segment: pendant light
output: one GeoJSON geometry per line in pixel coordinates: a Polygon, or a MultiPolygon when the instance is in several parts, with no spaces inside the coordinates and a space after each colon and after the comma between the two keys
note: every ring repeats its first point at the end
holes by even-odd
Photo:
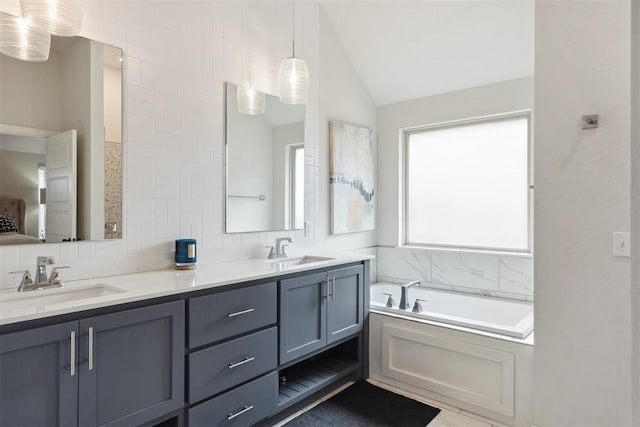
{"type": "Polygon", "coordinates": [[[283,60],[280,65],[279,72],[279,81],[280,101],[287,104],[306,104],[309,90],[309,75],[307,65],[305,61],[299,58],[295,57],[295,5],[294,0],[292,0],[292,56],[283,60]]]}
{"type": "Polygon", "coordinates": [[[78,35],[80,31],[82,19],[82,8],[79,0],[21,0],[22,17],[30,20],[33,25],[48,31],[53,35],[66,37],[78,35]]]}
{"type": "Polygon", "coordinates": [[[43,62],[47,60],[49,55],[51,40],[51,36],[45,29],[31,25],[32,23],[27,19],[0,12],[0,53],[13,58],[26,61],[37,62],[43,62]]]}
{"type": "Polygon", "coordinates": [[[254,115],[263,114],[265,111],[265,105],[266,101],[264,93],[259,92],[252,88],[251,80],[251,73],[250,71],[249,86],[242,86],[242,80],[244,76],[244,1],[242,4],[242,13],[241,42],[241,85],[237,87],[237,97],[238,111],[243,114],[254,115]]]}

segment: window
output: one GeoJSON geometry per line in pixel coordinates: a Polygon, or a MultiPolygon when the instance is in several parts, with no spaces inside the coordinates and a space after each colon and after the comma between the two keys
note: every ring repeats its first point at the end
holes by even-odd
{"type": "Polygon", "coordinates": [[[304,226],[304,178],[305,174],[304,167],[304,144],[289,145],[289,163],[290,167],[289,174],[289,228],[296,229],[302,229],[304,226]]]}
{"type": "Polygon", "coordinates": [[[405,244],[525,252],[530,251],[529,160],[529,114],[520,113],[494,117],[442,124],[405,131],[404,140],[405,244]]]}
{"type": "Polygon", "coordinates": [[[46,165],[42,164],[38,164],[38,184],[39,194],[38,217],[38,225],[39,229],[38,236],[39,239],[44,240],[46,237],[45,226],[46,228],[46,165]]]}

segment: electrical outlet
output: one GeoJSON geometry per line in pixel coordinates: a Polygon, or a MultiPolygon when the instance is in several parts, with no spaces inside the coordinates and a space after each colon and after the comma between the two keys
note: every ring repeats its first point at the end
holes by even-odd
{"type": "Polygon", "coordinates": [[[304,224],[304,236],[307,237],[311,237],[311,222],[309,221],[305,221],[304,224]]]}
{"type": "Polygon", "coordinates": [[[613,256],[620,257],[630,257],[630,232],[613,232],[612,252],[613,256]]]}

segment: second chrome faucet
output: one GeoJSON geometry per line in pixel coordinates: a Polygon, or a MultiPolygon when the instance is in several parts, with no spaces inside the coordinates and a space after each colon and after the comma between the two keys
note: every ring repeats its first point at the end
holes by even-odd
{"type": "Polygon", "coordinates": [[[283,258],[287,257],[288,255],[286,251],[286,247],[287,245],[282,242],[292,243],[293,239],[289,237],[282,237],[280,238],[276,238],[276,246],[266,246],[266,248],[270,248],[270,253],[269,251],[268,259],[283,258]]]}

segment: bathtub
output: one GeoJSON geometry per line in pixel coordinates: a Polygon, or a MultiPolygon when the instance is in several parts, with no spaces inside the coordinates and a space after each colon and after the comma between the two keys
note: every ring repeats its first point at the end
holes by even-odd
{"type": "Polygon", "coordinates": [[[423,311],[415,314],[411,309],[403,310],[398,307],[401,296],[401,284],[383,283],[372,284],[370,297],[372,310],[429,320],[521,339],[526,338],[533,330],[533,307],[532,303],[493,298],[483,296],[431,289],[426,287],[414,286],[408,289],[408,299],[412,308],[416,298],[427,300],[421,303],[423,311]],[[391,294],[394,302],[393,307],[387,307],[388,297],[385,293],[391,294]]]}
{"type": "Polygon", "coordinates": [[[418,287],[409,287],[408,298],[412,307],[416,298],[425,299],[422,313],[414,313],[410,310],[400,310],[401,284],[378,283],[371,286],[369,329],[369,345],[370,379],[408,391],[435,404],[444,403],[507,425],[532,425],[533,341],[533,319],[532,304],[528,303],[418,287]],[[384,293],[392,293],[394,308],[386,307],[387,297],[384,293]]]}

